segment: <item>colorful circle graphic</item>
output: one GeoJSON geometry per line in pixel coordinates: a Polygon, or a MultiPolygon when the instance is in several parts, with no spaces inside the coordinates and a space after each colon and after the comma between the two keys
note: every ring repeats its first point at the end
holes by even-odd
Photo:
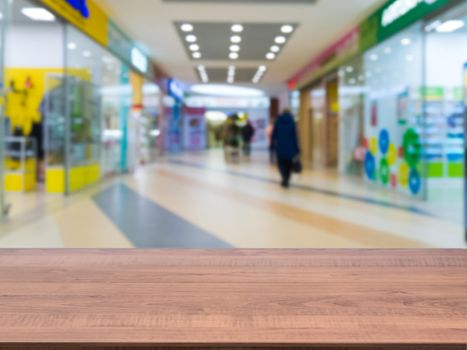
{"type": "Polygon", "coordinates": [[[398,150],[396,146],[394,144],[390,144],[387,156],[388,162],[390,166],[392,166],[397,162],[398,156],[398,150]]]}
{"type": "Polygon", "coordinates": [[[390,145],[390,136],[389,132],[385,129],[382,129],[379,136],[379,146],[380,150],[383,155],[386,155],[389,149],[390,145]]]}
{"type": "Polygon", "coordinates": [[[376,163],[375,158],[371,152],[369,151],[368,150],[365,156],[365,171],[368,179],[373,180],[375,180],[376,168],[376,163]]]}
{"type": "Polygon", "coordinates": [[[420,176],[417,170],[416,169],[412,169],[410,173],[409,184],[410,191],[415,195],[419,193],[422,185],[420,176]]]}
{"type": "Polygon", "coordinates": [[[407,163],[402,163],[399,168],[399,185],[400,183],[401,187],[405,188],[407,187],[409,183],[410,169],[407,163]]]}
{"type": "Polygon", "coordinates": [[[369,149],[373,156],[376,156],[378,152],[378,141],[376,137],[372,137],[370,140],[369,149]]]}
{"type": "Polygon", "coordinates": [[[415,168],[419,162],[421,157],[421,147],[420,138],[417,132],[412,128],[406,131],[403,138],[404,158],[407,162],[411,168],[415,168]]]}
{"type": "Polygon", "coordinates": [[[379,174],[381,181],[384,185],[388,185],[388,184],[390,180],[390,170],[388,162],[386,158],[382,158],[384,159],[381,159],[380,164],[379,174]]]}

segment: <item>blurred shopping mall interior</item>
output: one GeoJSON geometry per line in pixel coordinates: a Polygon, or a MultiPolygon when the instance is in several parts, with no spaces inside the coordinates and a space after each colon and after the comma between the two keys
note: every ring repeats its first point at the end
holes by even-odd
{"type": "Polygon", "coordinates": [[[465,129],[467,78],[467,0],[83,0],[0,0],[0,72],[3,82],[0,110],[0,248],[466,248],[465,129]],[[286,162],[278,150],[296,135],[299,151],[286,162]],[[279,163],[283,174],[288,163],[293,174],[289,184],[280,176],[279,163]],[[290,135],[281,131],[290,115],[293,121],[290,135]]]}

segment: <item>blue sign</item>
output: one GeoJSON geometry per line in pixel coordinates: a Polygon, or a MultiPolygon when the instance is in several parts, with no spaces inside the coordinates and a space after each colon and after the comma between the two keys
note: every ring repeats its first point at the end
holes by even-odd
{"type": "Polygon", "coordinates": [[[167,83],[167,86],[168,94],[173,97],[180,101],[182,101],[184,98],[185,93],[183,85],[178,81],[173,79],[169,79],[167,83]]]}
{"type": "Polygon", "coordinates": [[[80,13],[83,18],[89,18],[90,14],[89,9],[87,4],[87,0],[66,0],[67,3],[80,13]]]}

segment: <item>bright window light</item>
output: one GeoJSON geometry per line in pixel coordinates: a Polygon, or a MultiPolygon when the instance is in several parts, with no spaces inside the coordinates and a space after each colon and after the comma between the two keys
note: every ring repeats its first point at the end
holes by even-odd
{"type": "Polygon", "coordinates": [[[55,16],[50,12],[47,10],[43,8],[37,7],[26,7],[21,10],[22,13],[29,18],[36,21],[46,21],[50,22],[55,20],[55,16]]]}
{"type": "Polygon", "coordinates": [[[193,85],[191,88],[191,92],[199,94],[215,96],[223,96],[246,97],[260,97],[264,96],[264,92],[260,90],[251,88],[235,86],[228,85],[214,84],[207,85],[193,85]]]}
{"type": "Polygon", "coordinates": [[[187,42],[193,43],[197,41],[197,37],[194,35],[187,35],[185,39],[186,39],[187,42]]]}
{"type": "Polygon", "coordinates": [[[449,20],[445,22],[444,22],[438,26],[437,25],[436,31],[439,33],[450,33],[458,30],[464,27],[465,26],[465,22],[461,20],[449,20]]]}
{"type": "Polygon", "coordinates": [[[192,27],[194,26],[188,23],[186,23],[181,25],[181,30],[184,32],[192,32],[194,28],[192,27]]]}
{"type": "Polygon", "coordinates": [[[234,43],[239,43],[243,40],[242,39],[240,36],[236,35],[235,35],[231,37],[231,42],[234,43]]]}
{"type": "Polygon", "coordinates": [[[284,44],[286,41],[287,40],[286,37],[282,36],[277,36],[275,39],[275,43],[280,44],[284,44]]]}
{"type": "Polygon", "coordinates": [[[295,28],[291,25],[283,25],[281,28],[281,32],[287,34],[292,33],[294,29],[295,28]]]}
{"type": "Polygon", "coordinates": [[[240,24],[234,24],[233,26],[232,24],[231,30],[236,33],[241,33],[243,30],[244,29],[242,25],[240,24]]]}

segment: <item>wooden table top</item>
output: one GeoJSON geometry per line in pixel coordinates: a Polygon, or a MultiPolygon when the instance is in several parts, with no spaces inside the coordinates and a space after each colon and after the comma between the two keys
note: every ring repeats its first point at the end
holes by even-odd
{"type": "Polygon", "coordinates": [[[176,345],[221,346],[255,345],[308,346],[426,345],[445,344],[440,347],[467,345],[467,250],[203,250],[0,250],[0,344],[96,344],[166,346],[176,345]]]}

